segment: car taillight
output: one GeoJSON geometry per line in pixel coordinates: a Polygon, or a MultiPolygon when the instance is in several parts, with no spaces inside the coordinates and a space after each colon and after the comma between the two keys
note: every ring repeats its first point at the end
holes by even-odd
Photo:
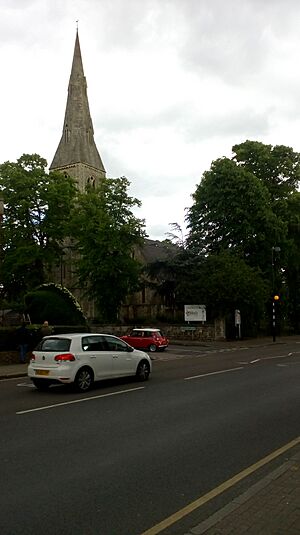
{"type": "Polygon", "coordinates": [[[76,360],[74,355],[70,353],[63,353],[65,354],[56,355],[55,357],[55,361],[58,362],[71,362],[76,360]]]}
{"type": "Polygon", "coordinates": [[[30,358],[31,361],[35,361],[35,357],[36,358],[34,353],[31,353],[30,358]]]}

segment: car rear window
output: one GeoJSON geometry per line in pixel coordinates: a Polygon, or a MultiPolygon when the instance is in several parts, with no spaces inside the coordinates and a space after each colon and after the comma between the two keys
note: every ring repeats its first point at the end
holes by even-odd
{"type": "Polygon", "coordinates": [[[66,338],[48,338],[50,339],[45,339],[41,341],[37,347],[37,350],[44,351],[63,351],[61,352],[69,351],[70,349],[71,340],[66,338]]]}
{"type": "Polygon", "coordinates": [[[152,337],[156,338],[158,337],[162,337],[162,335],[161,331],[155,330],[157,331],[145,331],[145,336],[148,337],[152,337]]]}

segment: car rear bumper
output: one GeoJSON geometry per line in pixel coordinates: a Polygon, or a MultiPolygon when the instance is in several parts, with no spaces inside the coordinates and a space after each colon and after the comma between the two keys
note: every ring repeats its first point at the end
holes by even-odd
{"type": "Polygon", "coordinates": [[[51,382],[70,383],[74,381],[75,376],[75,372],[66,366],[59,366],[55,368],[47,368],[40,366],[36,365],[32,366],[31,363],[28,368],[28,377],[31,379],[39,379],[51,382]]]}

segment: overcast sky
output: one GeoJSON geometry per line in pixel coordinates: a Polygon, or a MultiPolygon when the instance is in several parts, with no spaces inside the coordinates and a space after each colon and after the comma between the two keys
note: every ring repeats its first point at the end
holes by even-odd
{"type": "Polygon", "coordinates": [[[0,162],[14,161],[24,153],[39,153],[50,165],[61,136],[76,32],[76,20],[79,19],[79,37],[97,146],[109,177],[127,176],[131,183],[130,193],[143,201],[137,216],[146,219],[147,234],[154,239],[164,239],[170,230],[169,223],[184,224],[185,208],[191,205],[191,195],[214,159],[231,155],[231,146],[249,139],[272,144],[285,144],[300,152],[300,0],[169,0],[0,0],[1,87],[0,112],[1,123],[0,162]]]}

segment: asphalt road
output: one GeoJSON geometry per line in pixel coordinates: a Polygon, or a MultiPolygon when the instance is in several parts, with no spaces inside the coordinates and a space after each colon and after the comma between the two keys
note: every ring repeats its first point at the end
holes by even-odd
{"type": "MultiPolygon", "coordinates": [[[[173,347],[161,357],[165,360],[153,361],[153,377],[146,384],[128,380],[101,383],[87,395],[77,394],[64,387],[52,387],[48,393],[37,392],[25,378],[0,382],[0,470],[1,484],[0,535],[54,535],[139,535],[228,479],[300,435],[300,344],[291,343],[243,350],[213,351],[195,347],[173,347]]],[[[183,534],[187,526],[194,525],[222,503],[226,496],[221,497],[166,529],[165,534],[183,534]]],[[[231,489],[232,494],[241,489],[231,489]]]]}

